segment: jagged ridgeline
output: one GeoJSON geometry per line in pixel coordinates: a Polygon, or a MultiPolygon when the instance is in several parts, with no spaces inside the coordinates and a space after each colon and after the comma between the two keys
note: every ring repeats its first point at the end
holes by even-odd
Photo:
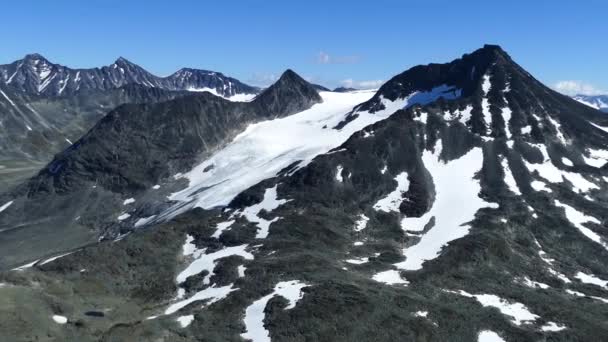
{"type": "Polygon", "coordinates": [[[249,104],[235,104],[205,93],[151,105],[127,105],[117,109],[20,189],[0,198],[0,247],[3,268],[22,267],[0,274],[3,324],[1,331],[8,340],[48,338],[85,341],[154,340],[187,341],[605,341],[607,336],[608,292],[607,192],[608,186],[608,118],[603,113],[557,93],[537,81],[499,47],[489,45],[452,62],[414,67],[392,78],[376,92],[320,92],[291,71],[249,104]],[[102,242],[82,246],[101,237],[102,242]]]}
{"type": "Polygon", "coordinates": [[[102,117],[117,106],[128,103],[151,103],[161,102],[193,92],[207,92],[236,101],[249,101],[261,90],[217,72],[187,68],[181,69],[168,77],[158,77],[121,57],[110,66],[87,69],[73,69],[50,62],[39,54],[32,54],[10,64],[0,66],[0,152],[0,192],[4,192],[13,185],[30,176],[56,154],[69,146],[89,130],[102,117]]]}

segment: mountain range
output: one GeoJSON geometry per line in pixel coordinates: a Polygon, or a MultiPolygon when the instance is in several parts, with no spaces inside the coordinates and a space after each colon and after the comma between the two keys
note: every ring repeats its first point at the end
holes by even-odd
{"type": "Polygon", "coordinates": [[[207,90],[223,97],[231,97],[237,95],[248,95],[257,94],[260,89],[245,84],[235,79],[224,75],[218,72],[188,68],[181,69],[167,77],[159,77],[152,74],[141,67],[122,57],[118,58],[113,64],[99,68],[83,69],[74,69],[50,62],[39,54],[28,54],[22,59],[6,65],[0,65],[0,82],[7,84],[31,94],[37,94],[51,96],[69,96],[81,91],[94,90],[106,90],[115,89],[130,84],[138,84],[143,86],[175,91],[198,91],[207,90]]]}
{"type": "Polygon", "coordinates": [[[0,191],[20,182],[30,176],[38,168],[89,130],[102,117],[117,106],[128,103],[151,103],[163,101],[193,92],[209,92],[234,101],[248,101],[260,92],[260,88],[250,86],[217,72],[187,68],[182,69],[167,77],[158,77],[122,57],[110,66],[88,69],[73,69],[50,62],[39,54],[29,54],[22,59],[6,65],[0,65],[0,167],[0,172],[3,176],[0,182],[0,191]]]}
{"type": "MultiPolygon", "coordinates": [[[[499,46],[487,45],[451,62],[416,66],[391,78],[376,91],[321,91],[291,70],[249,102],[233,102],[209,92],[196,93],[138,85],[136,89],[163,92],[152,97],[132,96],[139,100],[117,105],[30,178],[0,194],[0,334],[4,340],[151,341],[604,341],[608,335],[608,165],[608,118],[604,113],[548,88],[519,65],[499,46]]],[[[47,96],[25,86],[6,84],[8,98],[47,96]]]]}
{"type": "Polygon", "coordinates": [[[572,98],[578,101],[591,107],[599,110],[604,112],[608,112],[608,95],[577,95],[572,98]]]}

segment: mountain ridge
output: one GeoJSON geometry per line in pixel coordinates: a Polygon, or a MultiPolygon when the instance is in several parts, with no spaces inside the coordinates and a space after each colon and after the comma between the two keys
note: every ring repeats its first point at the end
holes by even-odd
{"type": "Polygon", "coordinates": [[[257,94],[261,89],[244,84],[234,78],[226,76],[222,73],[199,69],[183,68],[166,77],[161,77],[154,75],[138,65],[120,56],[112,65],[90,68],[74,69],[58,64],[54,64],[41,55],[35,53],[26,55],[23,59],[15,61],[9,64],[0,65],[0,81],[32,94],[40,94],[50,96],[63,96],[76,93],[81,90],[108,90],[132,83],[174,91],[195,90],[202,90],[213,91],[220,96],[229,97],[240,94],[257,94]]]}

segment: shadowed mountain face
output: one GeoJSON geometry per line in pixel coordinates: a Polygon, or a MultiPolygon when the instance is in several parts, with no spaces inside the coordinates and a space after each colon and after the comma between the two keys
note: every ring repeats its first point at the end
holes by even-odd
{"type": "Polygon", "coordinates": [[[6,84],[30,94],[38,94],[50,96],[68,96],[81,91],[94,90],[108,90],[118,88],[128,84],[134,84],[174,91],[199,90],[208,90],[224,97],[229,97],[239,94],[255,94],[259,92],[259,88],[248,86],[235,79],[213,71],[184,68],[167,77],[159,77],[152,74],[141,67],[121,57],[115,61],[112,65],[99,68],[85,69],[73,69],[57,64],[52,63],[39,54],[29,54],[22,59],[6,65],[0,65],[0,82],[6,84]]]}
{"type": "Polygon", "coordinates": [[[152,103],[168,100],[188,93],[170,91],[133,84],[105,91],[95,90],[82,91],[72,96],[50,97],[29,94],[13,87],[0,84],[0,154],[0,172],[3,176],[0,182],[0,192],[6,191],[12,185],[33,175],[40,166],[46,164],[54,154],[68,147],[88,130],[109,111],[119,105],[126,103],[152,103]]]}
{"type": "MultiPolygon", "coordinates": [[[[129,104],[120,106],[103,117],[90,131],[55,158],[35,176],[1,198],[15,203],[0,217],[0,244],[9,245],[13,242],[34,235],[33,242],[44,243],[45,247],[28,248],[26,253],[43,255],[70,244],[74,247],[92,238],[96,239],[102,234],[117,235],[119,227],[113,228],[117,218],[111,214],[121,207],[120,195],[133,195],[150,188],[173,175],[189,170],[196,162],[202,160],[231,140],[253,122],[283,117],[308,108],[322,100],[313,87],[293,72],[289,70],[274,84],[250,102],[232,102],[207,92],[185,96],[155,104],[129,104]]],[[[6,266],[9,258],[17,257],[16,251],[7,252],[0,263],[6,266]]]]}
{"type": "MultiPolygon", "coordinates": [[[[388,117],[353,134],[345,143],[302,167],[289,167],[239,194],[226,208],[206,210],[195,208],[168,222],[148,227],[145,231],[89,246],[55,260],[43,259],[30,268],[0,274],[6,306],[0,306],[3,317],[9,317],[5,337],[31,339],[41,336],[85,341],[104,340],[238,341],[243,339],[283,341],[481,341],[488,336],[497,341],[602,341],[608,332],[604,319],[608,313],[608,236],[606,229],[608,202],[608,118],[600,112],[557,93],[538,82],[497,46],[487,46],[450,63],[415,67],[391,79],[371,99],[353,108],[333,130],[345,129],[370,115],[388,117]],[[103,319],[85,314],[90,311],[104,311],[103,319]],[[61,326],[52,320],[54,314],[68,321],[61,326]]],[[[268,90],[250,104],[229,104],[217,98],[189,97],[151,106],[122,106],[141,123],[102,122],[81,140],[80,148],[67,151],[49,167],[25,187],[28,195],[5,208],[0,219],[13,220],[37,203],[53,203],[72,196],[72,185],[81,195],[95,177],[106,194],[153,183],[156,167],[174,172],[189,168],[194,149],[203,158],[208,149],[179,140],[180,149],[167,144],[178,136],[163,141],[161,132],[175,132],[180,117],[210,105],[223,113],[258,113],[256,108],[275,108],[270,118],[298,110],[293,103],[278,103],[286,93],[305,106],[318,100],[308,86],[288,71],[280,88],[268,90]],[[105,171],[83,176],[77,164],[96,165],[77,151],[99,145],[99,140],[111,140],[95,159],[105,171]],[[151,136],[141,134],[162,123],[147,123],[167,106],[180,115],[151,136]],[[136,153],[137,168],[120,163],[136,153]],[[147,139],[153,153],[140,148],[137,139],[147,139]],[[67,192],[41,202],[35,201],[59,190],[67,192]]],[[[208,127],[202,114],[185,116],[192,127],[208,127]]],[[[33,239],[24,234],[1,247],[33,239]]],[[[191,127],[180,127],[179,135],[188,138],[191,127]]],[[[91,205],[99,193],[78,201],[91,205]]],[[[64,239],[78,230],[57,232],[64,239]]]]}

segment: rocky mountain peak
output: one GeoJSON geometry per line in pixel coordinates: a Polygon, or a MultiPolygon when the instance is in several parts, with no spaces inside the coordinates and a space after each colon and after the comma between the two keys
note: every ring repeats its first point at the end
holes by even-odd
{"type": "Polygon", "coordinates": [[[292,70],[288,68],[274,84],[264,90],[255,100],[258,104],[267,108],[278,116],[283,116],[298,112],[311,106],[316,103],[322,102],[322,98],[318,93],[314,86],[305,80],[292,70]]]}

